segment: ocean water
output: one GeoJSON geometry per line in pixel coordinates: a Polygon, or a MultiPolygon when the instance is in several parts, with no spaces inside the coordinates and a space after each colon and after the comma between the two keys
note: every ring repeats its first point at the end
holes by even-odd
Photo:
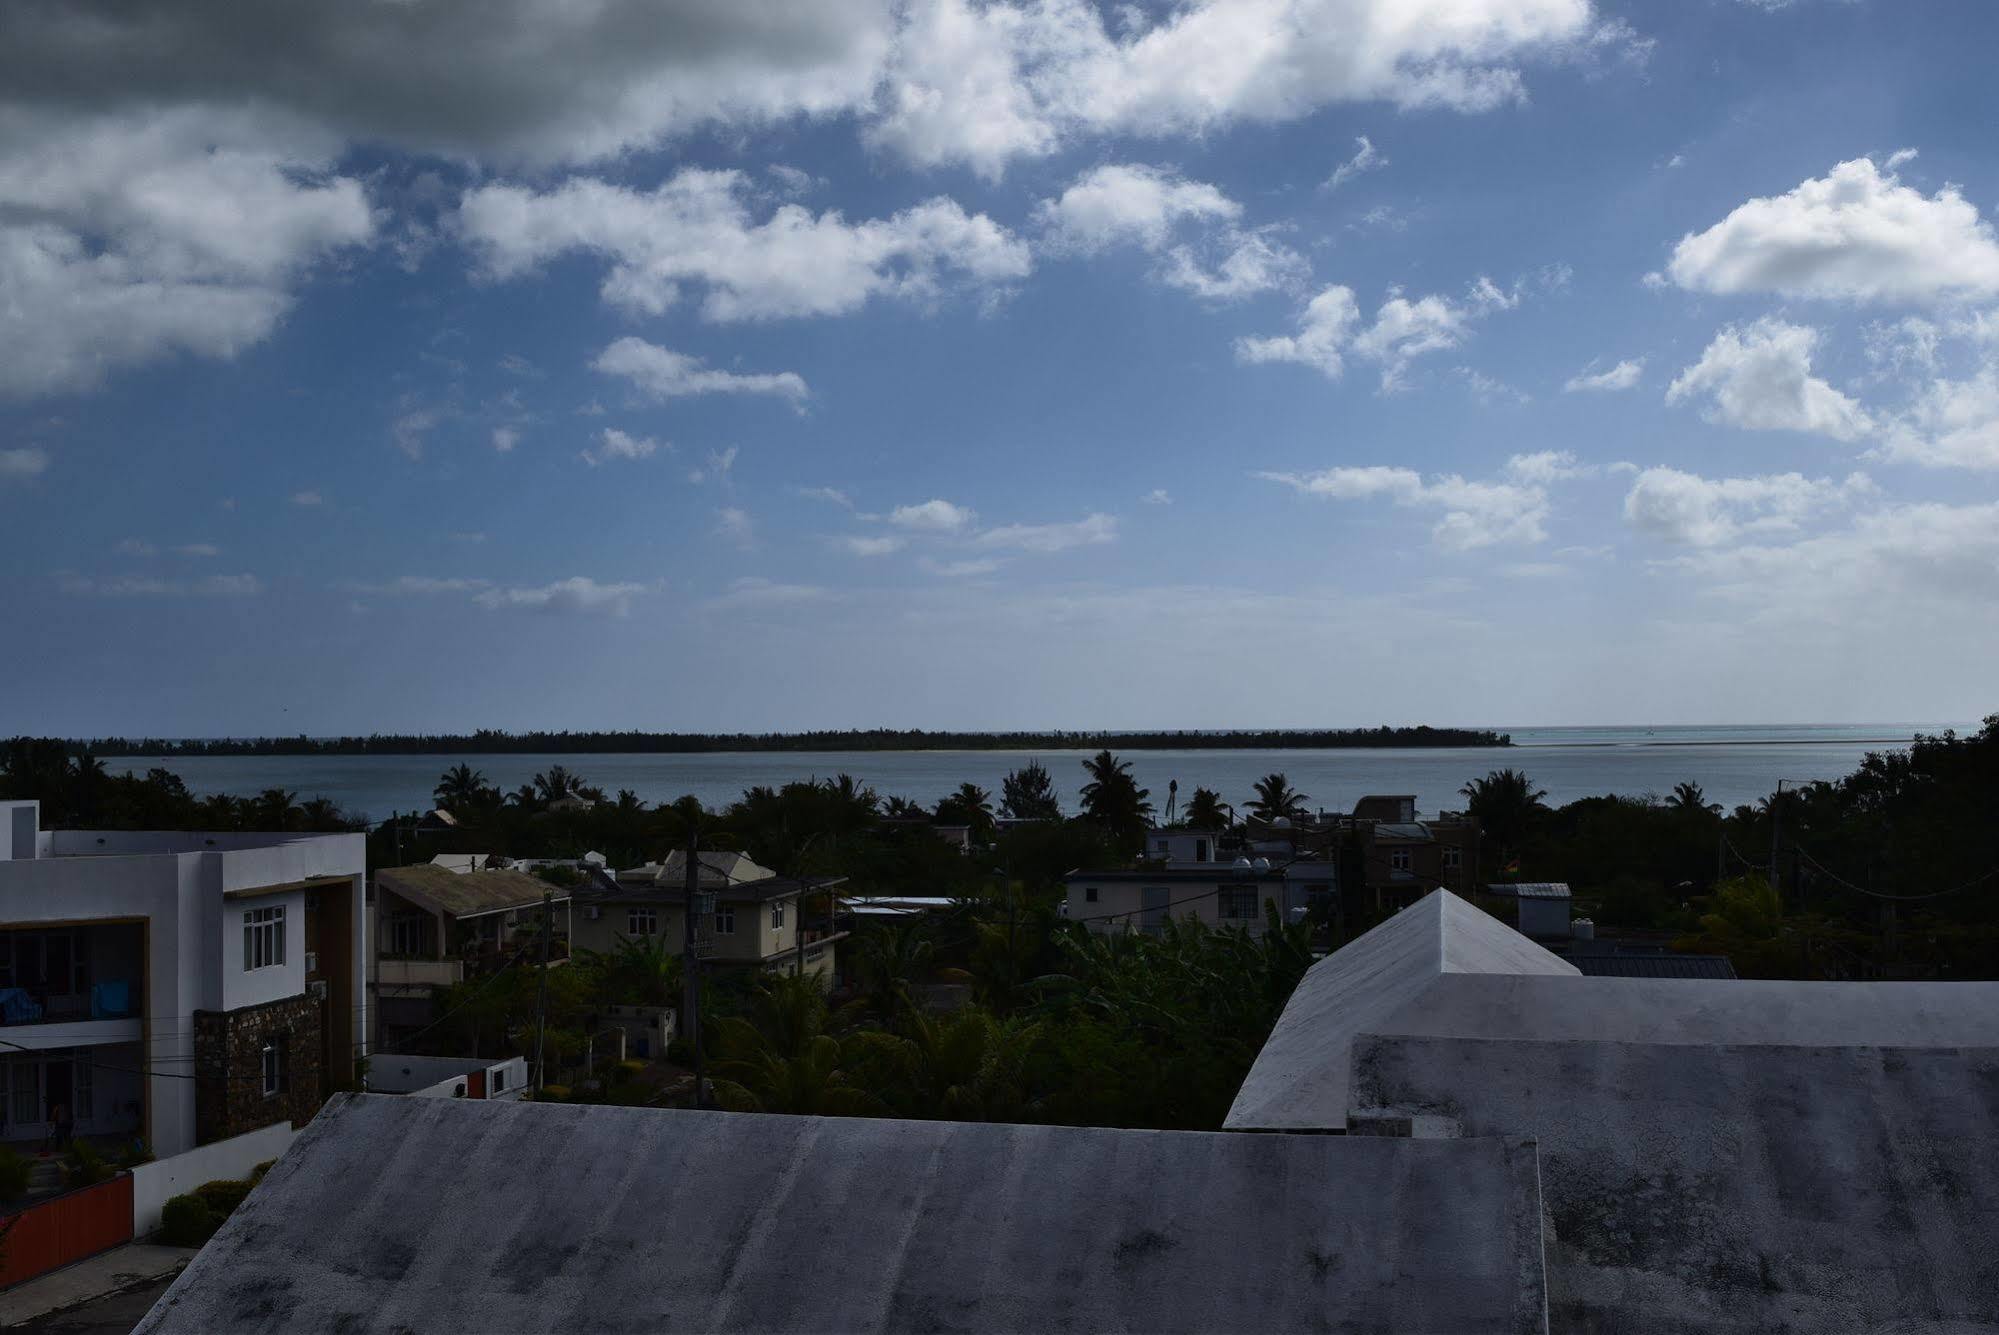
{"type": "MultiPolygon", "coordinates": [[[[1423,812],[1459,805],[1458,791],[1467,781],[1503,766],[1526,771],[1554,805],[1605,793],[1665,795],[1682,780],[1700,783],[1710,800],[1731,807],[1766,796],[1778,783],[1837,778],[1851,771],[1868,751],[1902,749],[1917,734],[1976,725],[1887,724],[1858,726],[1792,726],[1511,728],[1512,748],[1131,751],[1122,756],[1163,812],[1169,781],[1177,780],[1183,803],[1198,785],[1218,789],[1225,801],[1243,805],[1259,777],[1279,770],[1319,808],[1350,811],[1356,798],[1373,793],[1414,793],[1423,812]]],[[[157,764],[173,771],[196,793],[249,795],[272,786],[296,791],[302,799],[322,796],[373,820],[427,806],[439,774],[462,758],[503,790],[512,790],[555,763],[611,793],[627,787],[651,804],[691,793],[713,807],[733,801],[748,787],[849,773],[876,791],[930,804],[968,780],[997,795],[1005,773],[1037,758],[1049,769],[1068,811],[1075,809],[1086,751],[892,751],[888,752],[819,752],[434,756],[105,757],[108,769],[141,772],[157,764]]]]}

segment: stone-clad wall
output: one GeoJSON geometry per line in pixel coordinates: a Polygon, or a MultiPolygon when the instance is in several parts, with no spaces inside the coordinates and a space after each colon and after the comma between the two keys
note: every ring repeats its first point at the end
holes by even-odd
{"type": "Polygon", "coordinates": [[[202,1144],[234,1136],[284,1120],[301,1126],[315,1115],[322,1101],[322,1002],[305,994],[228,1012],[196,1011],[194,1015],[196,1084],[196,1139],[202,1144]],[[262,1086],[262,1050],[275,1037],[287,1053],[284,1087],[278,1094],[266,1096],[262,1086]]]}

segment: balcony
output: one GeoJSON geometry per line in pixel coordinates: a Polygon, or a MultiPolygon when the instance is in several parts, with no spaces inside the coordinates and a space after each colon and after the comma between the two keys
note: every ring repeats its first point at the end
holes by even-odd
{"type": "Polygon", "coordinates": [[[464,980],[466,966],[462,960],[409,959],[385,957],[378,962],[376,981],[379,988],[420,989],[454,985],[464,980]]]}

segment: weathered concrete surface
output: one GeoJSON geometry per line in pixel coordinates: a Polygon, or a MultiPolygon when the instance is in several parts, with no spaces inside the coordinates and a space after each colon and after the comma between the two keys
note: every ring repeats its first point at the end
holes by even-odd
{"type": "Polygon", "coordinates": [[[1056,1128],[401,1099],[361,1095],[334,1099],[138,1328],[156,1335],[220,1331],[1149,1331],[1520,1332],[1546,1329],[1534,1147],[1505,1139],[1447,1141],[1056,1128]]]}
{"type": "Polygon", "coordinates": [[[1352,1044],[1362,1034],[1508,1039],[1617,1041],[1674,1044],[1768,1044],[1790,1046],[1999,1047],[1999,983],[1852,983],[1587,977],[1463,901],[1439,891],[1317,964],[1305,975],[1239,1092],[1225,1125],[1235,1129],[1338,1129],[1346,1126],[1352,1044]]]}
{"type": "Polygon", "coordinates": [[[1467,1135],[1533,1135],[1540,1145],[1542,1188],[1550,1226],[1547,1251],[1552,1330],[1558,1333],[1855,1332],[1938,1335],[1999,1331],[1999,1049],[1678,1045],[1368,1036],[1354,1046],[1352,1089],[1357,1107],[1454,1120],[1467,1135]]]}
{"type": "Polygon", "coordinates": [[[1307,970],[1234,1100],[1225,1125],[1234,1129],[1338,1129],[1345,1126],[1350,1045],[1357,1034],[1381,1030],[1382,1022],[1423,997],[1439,980],[1452,975],[1523,975],[1580,976],[1577,969],[1457,896],[1438,889],[1307,970]]]}

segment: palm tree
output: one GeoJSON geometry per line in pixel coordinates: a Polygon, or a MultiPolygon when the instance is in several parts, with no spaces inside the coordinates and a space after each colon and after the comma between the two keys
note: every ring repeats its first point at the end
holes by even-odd
{"type": "Polygon", "coordinates": [[[1302,819],[1306,814],[1307,796],[1291,788],[1285,774],[1272,772],[1253,784],[1257,797],[1248,804],[1250,811],[1265,821],[1273,821],[1280,818],[1291,820],[1302,819]]]}
{"type": "Polygon", "coordinates": [[[1230,825],[1218,792],[1198,786],[1185,809],[1183,820],[1185,825],[1196,830],[1226,830],[1230,825]]]}
{"type": "Polygon", "coordinates": [[[434,789],[433,798],[437,805],[446,810],[456,812],[475,804],[488,787],[486,777],[466,763],[459,763],[443,773],[434,789]]]}
{"type": "Polygon", "coordinates": [[[274,787],[262,791],[253,802],[251,817],[255,824],[265,830],[288,831],[296,829],[302,813],[296,802],[296,792],[274,787]]]}
{"type": "Polygon", "coordinates": [[[1498,851],[1502,867],[1508,862],[1546,810],[1542,800],[1546,791],[1536,788],[1525,773],[1508,768],[1491,772],[1483,778],[1472,780],[1459,790],[1467,800],[1469,813],[1478,823],[1483,833],[1490,836],[1498,851]]]}
{"type": "Polygon", "coordinates": [[[956,792],[939,801],[936,811],[936,819],[939,824],[967,824],[982,836],[990,832],[994,821],[990,795],[974,783],[964,782],[956,792]]]}
{"type": "Polygon", "coordinates": [[[1061,818],[1060,803],[1047,770],[1037,761],[1031,761],[1020,770],[1009,772],[1003,780],[1001,811],[1007,817],[1020,820],[1052,820],[1061,818]]]}
{"type": "Polygon", "coordinates": [[[534,775],[533,786],[542,803],[551,803],[566,797],[580,795],[585,785],[579,776],[575,775],[564,766],[557,763],[544,773],[534,775]]]}
{"type": "Polygon", "coordinates": [[[862,937],[854,961],[854,971],[868,1009],[884,1022],[889,1022],[915,1007],[911,989],[928,974],[936,946],[923,928],[913,925],[878,929],[862,937]]]}
{"type": "Polygon", "coordinates": [[[1124,851],[1133,851],[1142,845],[1146,827],[1153,813],[1148,789],[1139,788],[1131,775],[1129,763],[1120,761],[1107,749],[1082,764],[1092,780],[1082,788],[1082,806],[1086,818],[1104,827],[1124,851]]]}
{"type": "Polygon", "coordinates": [[[300,813],[305,829],[317,832],[331,832],[345,829],[348,823],[344,815],[332,800],[322,797],[316,797],[300,805],[300,813]]]}
{"type": "Polygon", "coordinates": [[[829,1015],[816,979],[806,976],[781,976],[764,980],[752,997],[750,1017],[729,1017],[714,1024],[715,1088],[723,1103],[738,1110],[817,1115],[868,1115],[884,1111],[883,1102],[847,1078],[841,1042],[824,1032],[829,1015]]]}
{"type": "Polygon", "coordinates": [[[1685,814],[1719,815],[1722,809],[1721,804],[1707,802],[1701,784],[1690,782],[1682,782],[1675,785],[1672,796],[1667,805],[1670,809],[1685,814]]]}

